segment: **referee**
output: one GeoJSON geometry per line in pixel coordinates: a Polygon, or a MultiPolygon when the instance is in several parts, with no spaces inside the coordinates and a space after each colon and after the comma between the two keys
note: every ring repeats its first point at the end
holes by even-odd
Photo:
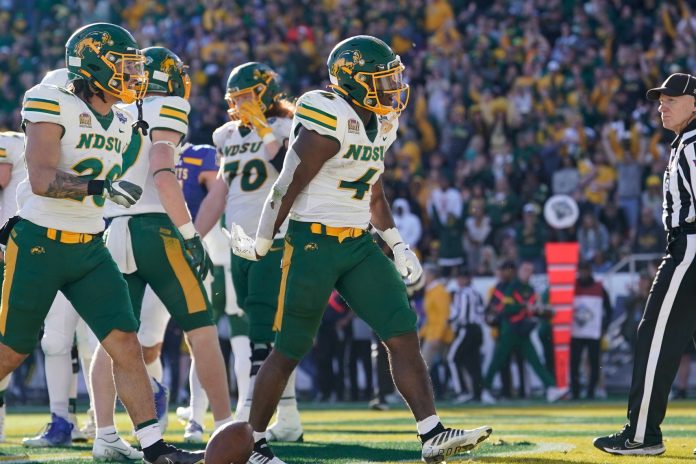
{"type": "Polygon", "coordinates": [[[452,300],[450,306],[450,313],[449,322],[455,333],[455,338],[448,351],[447,360],[457,397],[454,403],[464,403],[472,400],[477,402],[481,402],[482,381],[481,348],[483,341],[482,325],[484,324],[484,315],[485,309],[482,297],[471,285],[471,275],[464,265],[455,268],[457,275],[452,287],[452,300]],[[472,393],[465,393],[466,385],[463,369],[467,372],[471,380],[472,393]]]}
{"type": "Polygon", "coordinates": [[[662,86],[647,91],[647,99],[658,102],[663,126],[677,135],[671,145],[671,152],[663,183],[663,223],[667,233],[667,249],[653,283],[643,316],[638,328],[632,381],[628,407],[628,422],[619,433],[594,439],[594,446],[607,453],[623,455],[658,455],[666,452],[660,427],[665,415],[669,393],[679,365],[680,358],[696,329],[696,311],[693,306],[696,295],[696,138],[696,77],[686,74],[677,73],[669,76],[662,86]]]}

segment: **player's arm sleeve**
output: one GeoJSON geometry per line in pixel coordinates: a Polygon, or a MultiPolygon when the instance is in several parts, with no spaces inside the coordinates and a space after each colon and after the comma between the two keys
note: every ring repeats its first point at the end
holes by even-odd
{"type": "Polygon", "coordinates": [[[201,172],[208,171],[215,171],[217,172],[219,168],[217,160],[217,154],[216,149],[212,146],[207,146],[202,150],[204,150],[204,154],[202,158],[201,172]]]}
{"type": "Polygon", "coordinates": [[[292,120],[287,118],[278,118],[273,125],[273,133],[280,145],[278,151],[269,162],[279,173],[282,169],[287,150],[292,127],[292,120]]]}
{"type": "Polygon", "coordinates": [[[162,103],[152,109],[156,114],[148,115],[147,119],[150,123],[150,130],[165,130],[177,132],[181,134],[181,143],[188,132],[188,116],[190,112],[190,107],[189,102],[179,97],[168,97],[161,99],[162,103]]]}
{"type": "Polygon", "coordinates": [[[71,108],[67,97],[71,95],[53,86],[39,84],[26,92],[23,100],[21,113],[23,124],[26,122],[37,123],[44,122],[57,124],[63,127],[63,135],[65,132],[65,125],[64,118],[66,114],[71,108]]]}

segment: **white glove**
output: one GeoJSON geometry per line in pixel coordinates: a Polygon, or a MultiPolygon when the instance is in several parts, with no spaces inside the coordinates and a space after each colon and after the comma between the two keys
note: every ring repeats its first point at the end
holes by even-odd
{"type": "Polygon", "coordinates": [[[105,179],[104,184],[104,196],[111,201],[127,208],[136,203],[142,194],[142,188],[135,184],[124,180],[116,181],[112,181],[108,179],[105,179]]]}
{"type": "Polygon", "coordinates": [[[407,285],[411,285],[419,280],[422,273],[422,268],[417,257],[403,240],[397,228],[393,227],[384,231],[376,230],[381,237],[393,251],[395,267],[404,279],[407,285]]]}
{"type": "Polygon", "coordinates": [[[228,235],[230,248],[234,254],[245,259],[253,261],[258,261],[255,244],[255,240],[247,235],[241,226],[233,223],[228,235]]]}
{"type": "Polygon", "coordinates": [[[410,285],[418,281],[423,271],[422,267],[415,253],[404,243],[397,243],[392,250],[394,257],[394,262],[397,269],[404,279],[407,285],[410,285]]]}

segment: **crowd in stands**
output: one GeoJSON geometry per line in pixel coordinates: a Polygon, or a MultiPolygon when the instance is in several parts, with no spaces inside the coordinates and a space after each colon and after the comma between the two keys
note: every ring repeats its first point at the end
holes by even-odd
{"type": "MultiPolygon", "coordinates": [[[[46,71],[64,66],[64,45],[69,33],[84,24],[100,21],[116,22],[132,31],[141,46],[164,45],[178,53],[189,67],[193,82],[189,142],[210,144],[212,131],[226,121],[225,84],[230,69],[249,60],[265,61],[281,75],[284,90],[292,97],[328,84],[326,57],[338,40],[364,32],[384,39],[402,57],[411,89],[410,103],[400,118],[400,136],[386,158],[385,187],[404,239],[429,263],[445,271],[463,266],[474,276],[493,275],[502,261],[531,262],[536,272],[544,271],[543,246],[547,240],[578,240],[582,260],[591,263],[592,272],[601,273],[631,253],[661,253],[665,245],[661,222],[662,180],[671,134],[662,129],[655,104],[644,99],[646,89],[660,84],[669,73],[696,70],[696,15],[688,1],[626,0],[241,0],[233,1],[135,0],[0,0],[0,128],[17,130],[21,124],[19,109],[23,92],[40,81],[46,71]],[[581,216],[574,227],[559,232],[548,227],[541,214],[545,200],[555,194],[569,194],[579,205],[581,216]]],[[[361,341],[370,339],[359,326],[361,341]]],[[[338,318],[345,327],[356,323],[338,318]]]]}
{"type": "Polygon", "coordinates": [[[475,275],[493,274],[498,260],[534,260],[538,271],[544,266],[538,257],[546,240],[554,240],[558,234],[547,228],[540,211],[550,194],[571,194],[580,205],[581,217],[576,226],[562,236],[580,240],[582,258],[593,262],[594,271],[603,271],[631,252],[660,252],[664,246],[660,223],[662,173],[669,136],[661,129],[655,105],[644,100],[645,89],[661,82],[671,72],[696,69],[696,55],[690,53],[696,39],[696,23],[689,1],[455,0],[252,0],[191,2],[186,0],[154,1],[77,0],[61,2],[3,0],[0,9],[0,128],[17,129],[20,123],[19,108],[24,90],[36,84],[47,70],[62,66],[65,40],[79,25],[99,21],[119,22],[133,32],[141,46],[164,45],[178,53],[190,67],[193,83],[190,142],[210,143],[212,131],[227,119],[223,97],[226,78],[231,68],[250,59],[267,62],[283,77],[283,87],[291,97],[328,84],[325,60],[333,45],[347,36],[364,33],[381,37],[395,49],[406,65],[411,91],[410,105],[400,119],[400,137],[388,156],[387,191],[390,199],[404,198],[396,209],[399,223],[408,228],[409,241],[428,260],[447,265],[466,263],[475,275]]]}

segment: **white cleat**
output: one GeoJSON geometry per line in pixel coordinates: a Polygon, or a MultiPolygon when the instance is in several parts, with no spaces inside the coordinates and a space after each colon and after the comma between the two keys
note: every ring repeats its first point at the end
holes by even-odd
{"type": "Polygon", "coordinates": [[[181,407],[183,406],[181,406],[176,408],[176,416],[179,421],[182,425],[186,425],[190,419],[191,417],[192,410],[190,406],[181,407]]]}
{"type": "Polygon", "coordinates": [[[79,431],[89,440],[94,440],[96,436],[96,425],[95,421],[94,410],[90,408],[87,412],[88,418],[87,422],[83,426],[79,431]]]}
{"type": "Polygon", "coordinates": [[[111,443],[100,437],[95,439],[92,451],[92,455],[95,460],[100,460],[126,462],[140,460],[144,458],[143,452],[139,451],[123,440],[122,438],[118,437],[111,443]]]}
{"type": "Polygon", "coordinates": [[[481,400],[482,404],[487,405],[493,405],[497,403],[497,401],[490,391],[486,389],[483,389],[481,393],[481,400]]]}
{"type": "Polygon", "coordinates": [[[268,441],[295,442],[303,442],[303,430],[299,412],[295,409],[289,412],[285,411],[284,415],[279,415],[276,421],[267,429],[266,436],[268,441]]]}
{"type": "Polygon", "coordinates": [[[204,428],[194,420],[189,420],[185,428],[184,435],[184,441],[188,443],[204,443],[203,434],[204,428]]]}
{"type": "Polygon", "coordinates": [[[78,428],[78,423],[77,418],[75,414],[70,413],[68,420],[73,426],[71,433],[71,439],[73,443],[84,443],[88,441],[88,437],[83,433],[81,429],[78,428]]]}
{"type": "Polygon", "coordinates": [[[5,435],[4,426],[6,414],[6,405],[2,404],[4,405],[0,407],[0,443],[6,442],[5,441],[5,435]]]}
{"type": "Polygon", "coordinates": [[[452,429],[447,429],[426,441],[422,446],[422,460],[429,464],[444,464],[447,458],[454,455],[472,450],[480,443],[488,438],[492,432],[492,428],[488,426],[484,426],[472,430],[452,429]]]}
{"type": "Polygon", "coordinates": [[[546,389],[546,399],[548,403],[553,403],[558,401],[567,395],[569,391],[568,387],[550,387],[546,389]]]}

